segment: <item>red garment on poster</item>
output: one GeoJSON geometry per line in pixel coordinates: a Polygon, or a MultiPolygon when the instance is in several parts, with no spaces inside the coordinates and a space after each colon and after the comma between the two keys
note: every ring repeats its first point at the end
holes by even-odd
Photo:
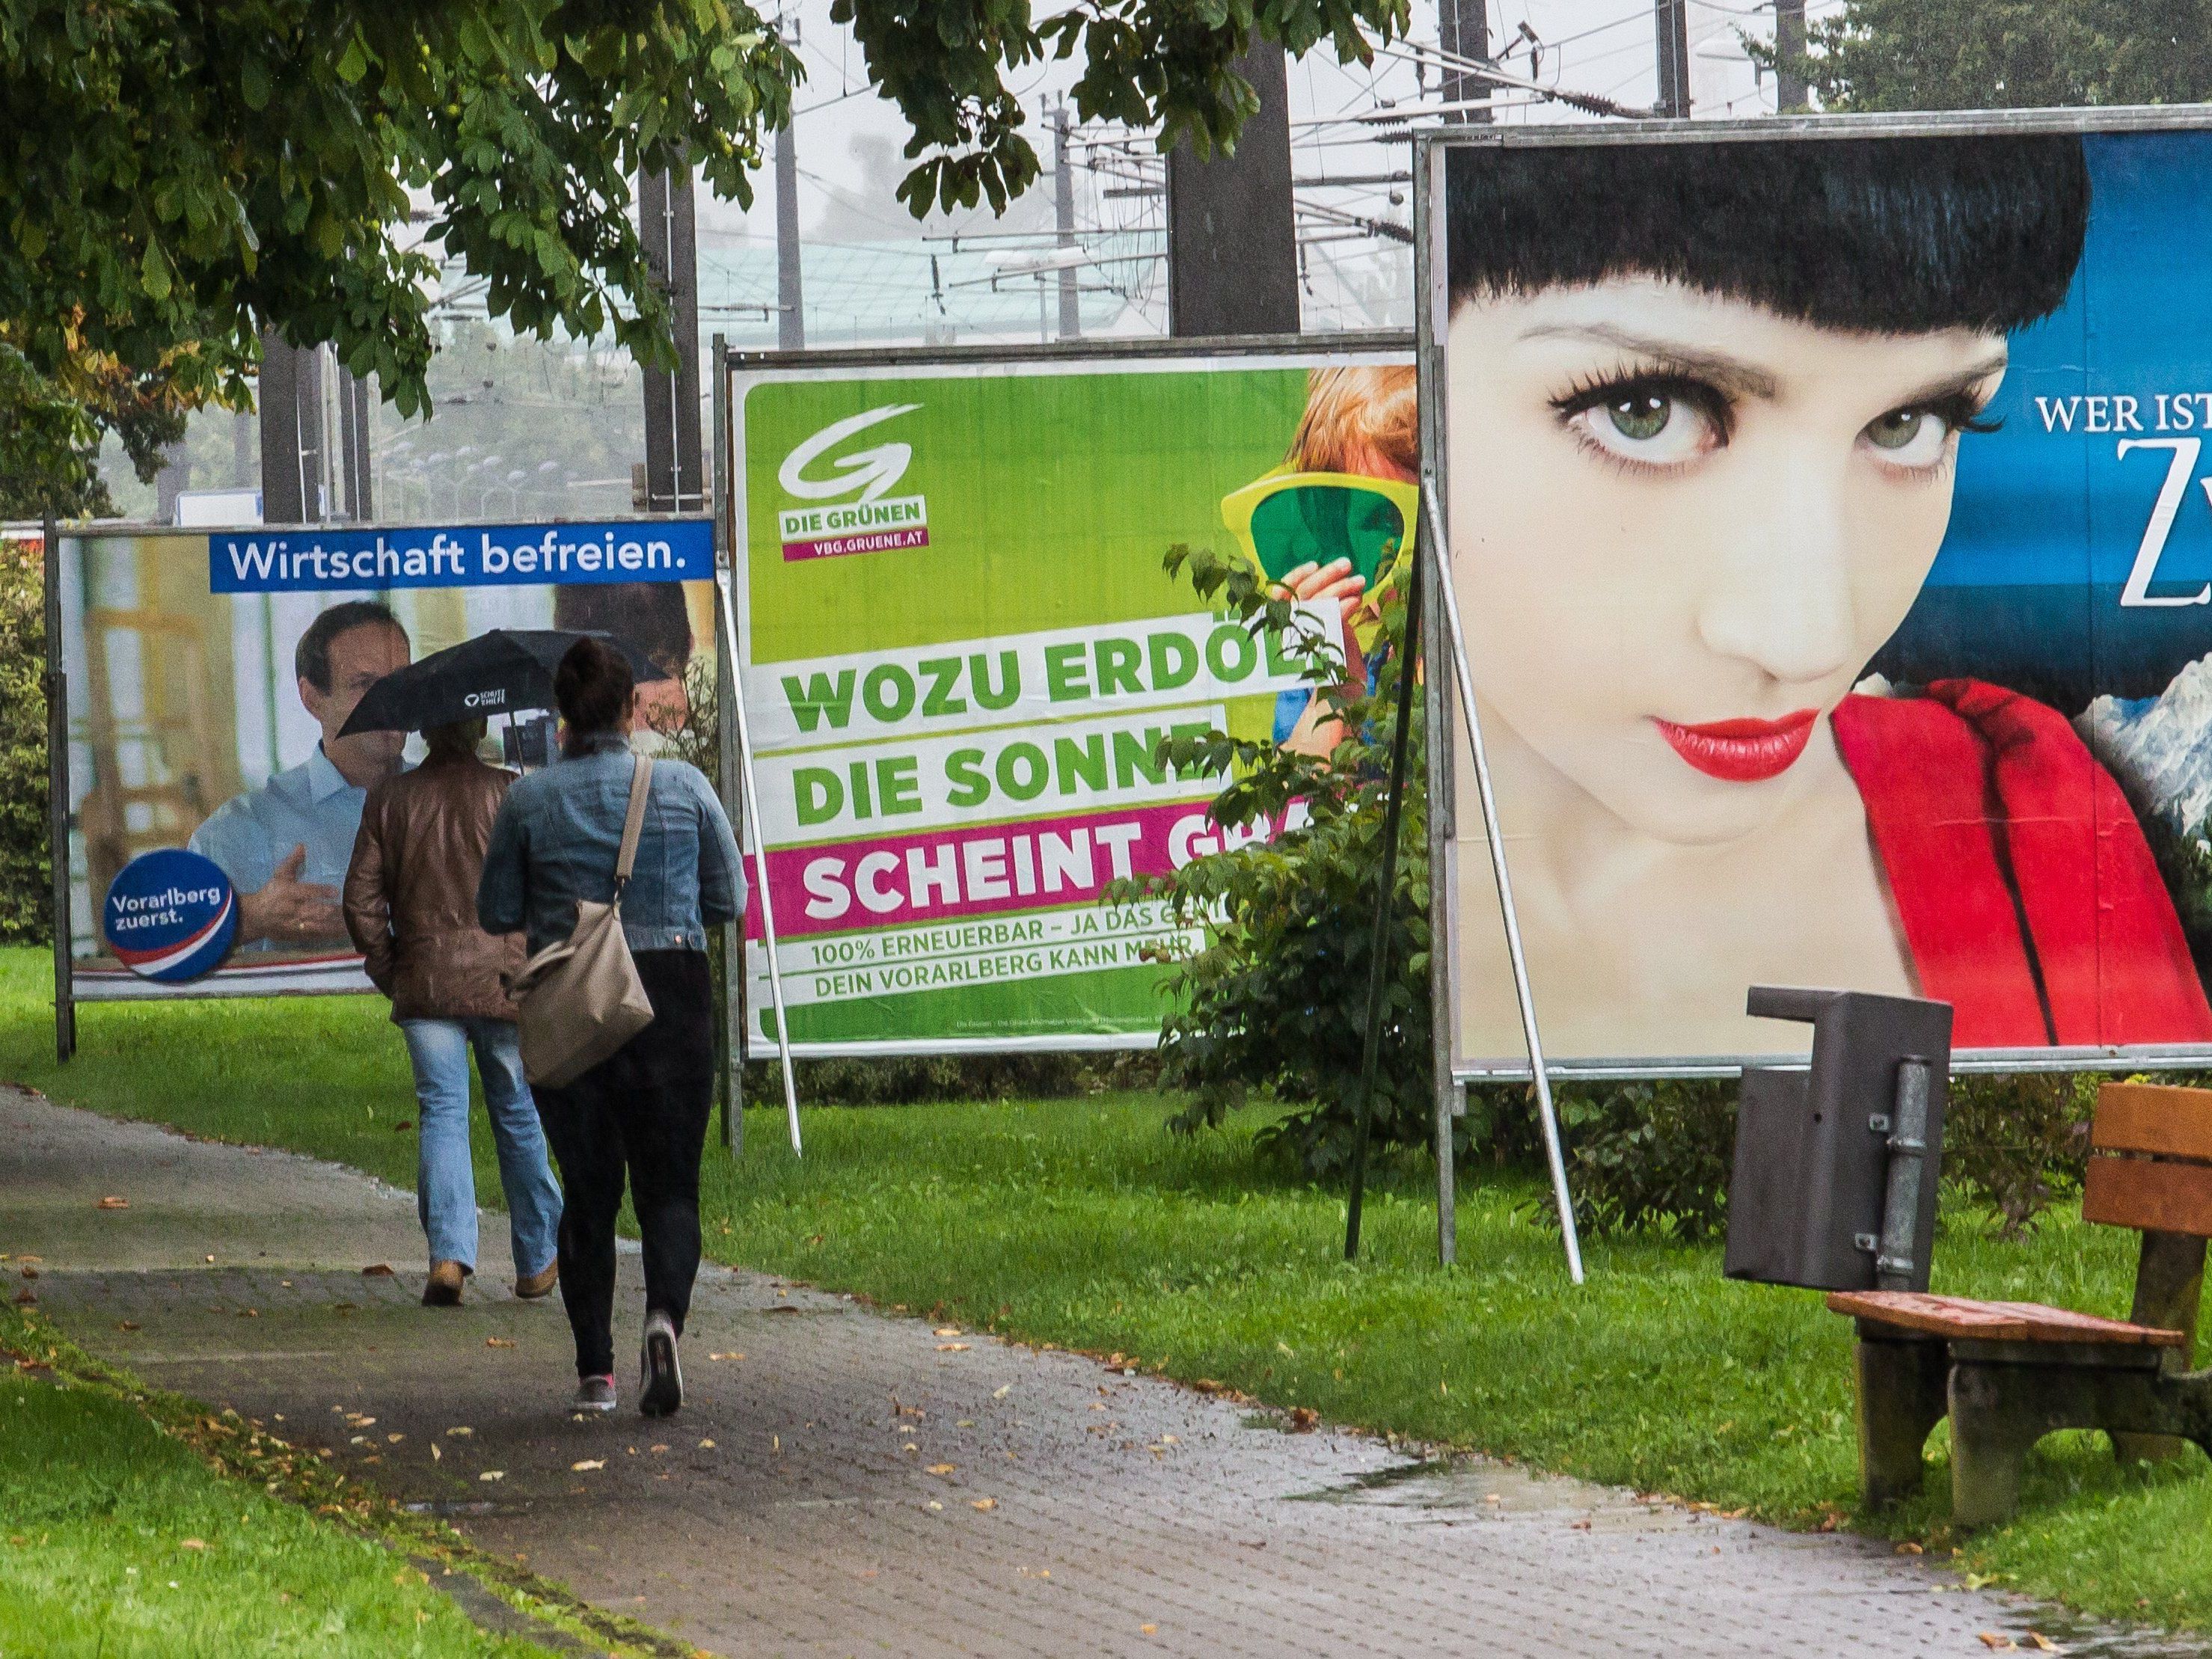
{"type": "Polygon", "coordinates": [[[1832,718],[1838,748],[1861,794],[1923,994],[1954,1004],[1955,1046],[1961,1048],[2188,1042],[2212,1040],[2212,1012],[2178,919],[2144,836],[2121,790],[2058,711],[1996,685],[1960,678],[1934,683],[1917,696],[1848,696],[1832,718]]]}

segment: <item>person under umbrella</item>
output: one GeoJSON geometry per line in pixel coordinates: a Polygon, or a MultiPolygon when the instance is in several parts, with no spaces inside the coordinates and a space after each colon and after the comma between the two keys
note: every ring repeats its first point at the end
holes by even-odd
{"type": "Polygon", "coordinates": [[[519,934],[494,935],[477,927],[475,898],[492,827],[514,775],[476,757],[487,726],[481,716],[431,726],[425,732],[429,751],[421,766],[379,783],[368,795],[343,885],[343,920],[371,980],[387,997],[408,1049],[418,1100],[418,1210],[431,1260],[424,1305],[456,1306],[477,1256],[477,1193],[471,1152],[469,1058],[473,1049],[490,1120],[509,1214],[516,1296],[533,1301],[550,1294],[558,1278],[557,1236],[562,1206],[538,1110],[523,1072],[514,1006],[502,983],[525,960],[519,934]]]}

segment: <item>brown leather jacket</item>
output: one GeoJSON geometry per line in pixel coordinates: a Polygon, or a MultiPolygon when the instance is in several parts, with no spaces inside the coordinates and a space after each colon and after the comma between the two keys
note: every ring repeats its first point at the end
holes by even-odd
{"type": "Polygon", "coordinates": [[[476,893],[493,822],[514,775],[471,757],[433,756],[420,767],[378,784],[368,795],[343,890],[345,923],[372,981],[392,1000],[392,1019],[480,1018],[514,1020],[517,1010],[501,983],[501,974],[519,969],[526,957],[522,936],[487,934],[476,921],[476,893]]]}

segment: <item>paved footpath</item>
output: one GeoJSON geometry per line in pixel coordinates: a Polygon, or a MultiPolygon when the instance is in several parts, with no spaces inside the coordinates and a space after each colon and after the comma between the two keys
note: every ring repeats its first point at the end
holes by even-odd
{"type": "MultiPolygon", "coordinates": [[[[158,1383],[286,1426],[398,1496],[442,1513],[481,1545],[565,1582],[583,1596],[724,1655],[1984,1655],[1980,1632],[2045,1632],[2076,1655],[2198,1651],[2069,1627],[2057,1614],[1984,1592],[1861,1539],[1788,1534],[1478,1460],[1423,1462],[1358,1435],[1286,1432],[1277,1418],[1092,1361],[891,1316],[754,1273],[706,1268],[685,1345],[690,1404],[666,1423],[621,1413],[583,1421],[565,1410],[571,1352],[559,1306],[514,1301],[500,1217],[484,1217],[486,1255],[461,1310],[419,1308],[424,1264],[410,1197],[353,1172],[283,1153],[225,1147],[83,1114],[0,1086],[0,1273],[35,1255],[39,1304],[82,1344],[158,1383]]],[[[641,1312],[635,1254],[624,1256],[623,1327],[641,1312]]]]}

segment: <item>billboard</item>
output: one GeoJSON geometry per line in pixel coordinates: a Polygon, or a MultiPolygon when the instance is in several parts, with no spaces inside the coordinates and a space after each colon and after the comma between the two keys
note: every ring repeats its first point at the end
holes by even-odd
{"type": "MultiPolygon", "coordinates": [[[[2154,1061],[2212,1051],[2212,471],[2202,453],[2212,423],[2212,230],[2198,207],[2212,173],[2204,112],[2173,111],[1586,133],[1527,132],[1431,149],[1430,335],[1443,418],[1431,453],[1530,984],[1548,1058],[1568,1068],[1680,1071],[1802,1047],[1803,1029],[1747,1018],[1745,988],[1759,982],[1924,995],[1954,1005],[1957,1047],[1970,1062],[2154,1061]]],[[[1461,775],[1453,854],[1453,1070],[1466,1077],[1525,1070],[1522,1040],[1474,781],[1461,775]]]]}
{"type": "MultiPolygon", "coordinates": [[[[67,676],[70,981],[78,1000],[362,991],[371,988],[344,929],[337,899],[369,787],[419,757],[421,739],[402,732],[341,732],[362,696],[386,672],[495,629],[592,629],[619,635],[668,675],[640,688],[646,723],[680,743],[687,711],[685,673],[696,655],[710,661],[715,631],[712,525],[699,519],[551,524],[221,530],[100,529],[58,538],[59,659],[67,676]]],[[[545,761],[550,721],[535,710],[493,718],[486,755],[520,766],[545,761]]]]}
{"type": "MultiPolygon", "coordinates": [[[[1285,642],[1215,614],[1161,563],[1176,544],[1240,551],[1271,575],[1299,578],[1323,520],[1363,548],[1359,524],[1409,512],[1417,441],[1410,343],[1359,340],[1240,354],[1198,349],[738,360],[731,395],[736,480],[733,587],[767,869],[791,1039],[801,1054],[1151,1046],[1163,1016],[1161,946],[1194,942],[1169,930],[1163,906],[1104,902],[1115,879],[1163,874],[1215,848],[1280,827],[1214,825],[1206,811],[1224,778],[1178,774],[1156,758],[1163,738],[1193,728],[1320,743],[1311,693],[1285,642]]],[[[747,1005],[757,1039],[775,1035],[757,906],[747,1005]]],[[[1314,625],[1340,642],[1348,601],[1310,581],[1314,625]]]]}

